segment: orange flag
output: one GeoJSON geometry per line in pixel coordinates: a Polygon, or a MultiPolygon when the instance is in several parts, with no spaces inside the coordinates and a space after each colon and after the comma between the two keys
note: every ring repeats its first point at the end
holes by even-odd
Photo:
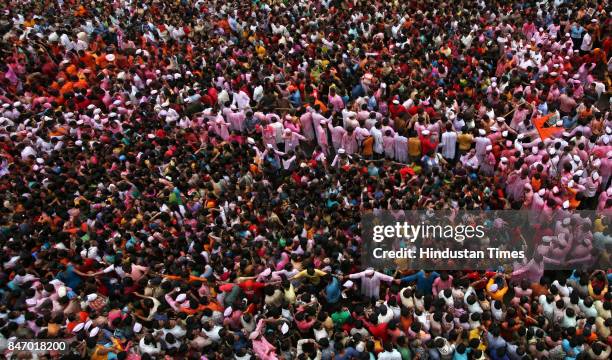
{"type": "Polygon", "coordinates": [[[564,128],[559,126],[547,126],[547,121],[551,118],[553,114],[549,114],[544,116],[532,119],[535,126],[542,140],[552,137],[554,135],[562,133],[564,130],[564,128]]]}

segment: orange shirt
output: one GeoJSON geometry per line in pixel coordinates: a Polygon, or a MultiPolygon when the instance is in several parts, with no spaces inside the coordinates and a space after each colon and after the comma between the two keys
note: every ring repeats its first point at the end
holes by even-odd
{"type": "Polygon", "coordinates": [[[314,104],[317,105],[317,103],[320,107],[321,114],[327,112],[328,109],[326,105],[325,105],[318,99],[314,101],[314,104]]]}
{"type": "MultiPolygon", "coordinates": [[[[208,279],[199,277],[192,275],[190,275],[188,279],[188,282],[193,282],[198,281],[203,282],[207,282],[207,280],[208,279]]],[[[179,281],[183,279],[179,276],[175,275],[161,275],[165,278],[171,280],[179,281]]]]}
{"type": "Polygon", "coordinates": [[[95,68],[96,60],[96,59],[91,53],[87,52],[85,52],[83,56],[81,56],[79,60],[85,64],[88,68],[95,68]]]}

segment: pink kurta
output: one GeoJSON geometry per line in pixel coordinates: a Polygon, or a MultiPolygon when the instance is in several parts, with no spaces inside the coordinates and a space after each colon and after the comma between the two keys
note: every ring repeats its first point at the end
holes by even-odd
{"type": "Polygon", "coordinates": [[[300,122],[302,129],[302,131],[304,135],[309,141],[314,139],[315,137],[315,131],[313,126],[312,115],[310,112],[307,112],[300,117],[300,122]]]}
{"type": "Polygon", "coordinates": [[[265,323],[264,319],[260,319],[255,330],[249,337],[252,341],[253,350],[256,355],[258,359],[265,360],[278,360],[278,357],[276,353],[276,348],[271,344],[267,340],[262,333],[263,329],[264,331],[265,323]]]}

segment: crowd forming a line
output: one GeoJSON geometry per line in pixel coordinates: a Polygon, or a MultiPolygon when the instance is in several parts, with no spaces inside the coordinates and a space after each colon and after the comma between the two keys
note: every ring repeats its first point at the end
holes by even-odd
{"type": "Polygon", "coordinates": [[[596,259],[602,265],[611,245],[609,215],[612,208],[612,124],[610,104],[612,34],[609,1],[383,1],[5,0],[0,6],[0,314],[0,349],[7,358],[118,359],[261,359],[265,360],[434,359],[608,359],[612,349],[612,298],[610,269],[545,272],[544,266],[562,257],[579,264],[596,259]],[[592,210],[597,218],[587,225],[559,219],[558,230],[540,238],[544,250],[527,263],[507,271],[399,271],[365,268],[360,259],[360,215],[376,209],[528,210],[547,218],[555,211],[592,210]],[[6,348],[10,341],[35,338],[68,340],[69,354],[34,355],[6,348]]]}

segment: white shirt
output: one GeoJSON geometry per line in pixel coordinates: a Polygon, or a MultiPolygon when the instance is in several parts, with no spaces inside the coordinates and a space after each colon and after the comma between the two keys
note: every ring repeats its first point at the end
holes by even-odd
{"type": "Polygon", "coordinates": [[[590,51],[592,48],[592,37],[590,36],[588,32],[584,34],[583,40],[580,49],[583,51],[590,51]]]}
{"type": "Polygon", "coordinates": [[[27,160],[30,155],[36,156],[37,152],[30,146],[26,146],[21,152],[22,161],[23,160],[27,160]]]}
{"type": "Polygon", "coordinates": [[[250,107],[250,99],[248,95],[244,92],[242,91],[237,92],[239,93],[234,93],[233,99],[233,103],[232,104],[234,105],[241,110],[242,110],[246,109],[250,107]]]}
{"type": "Polygon", "coordinates": [[[379,353],[377,360],[402,360],[402,356],[401,355],[397,349],[393,349],[392,351],[386,351],[379,353]]]}
{"type": "Polygon", "coordinates": [[[446,131],[448,132],[443,133],[441,137],[441,143],[440,143],[442,150],[442,155],[447,159],[454,159],[455,155],[457,136],[456,132],[452,132],[446,131]]]}

